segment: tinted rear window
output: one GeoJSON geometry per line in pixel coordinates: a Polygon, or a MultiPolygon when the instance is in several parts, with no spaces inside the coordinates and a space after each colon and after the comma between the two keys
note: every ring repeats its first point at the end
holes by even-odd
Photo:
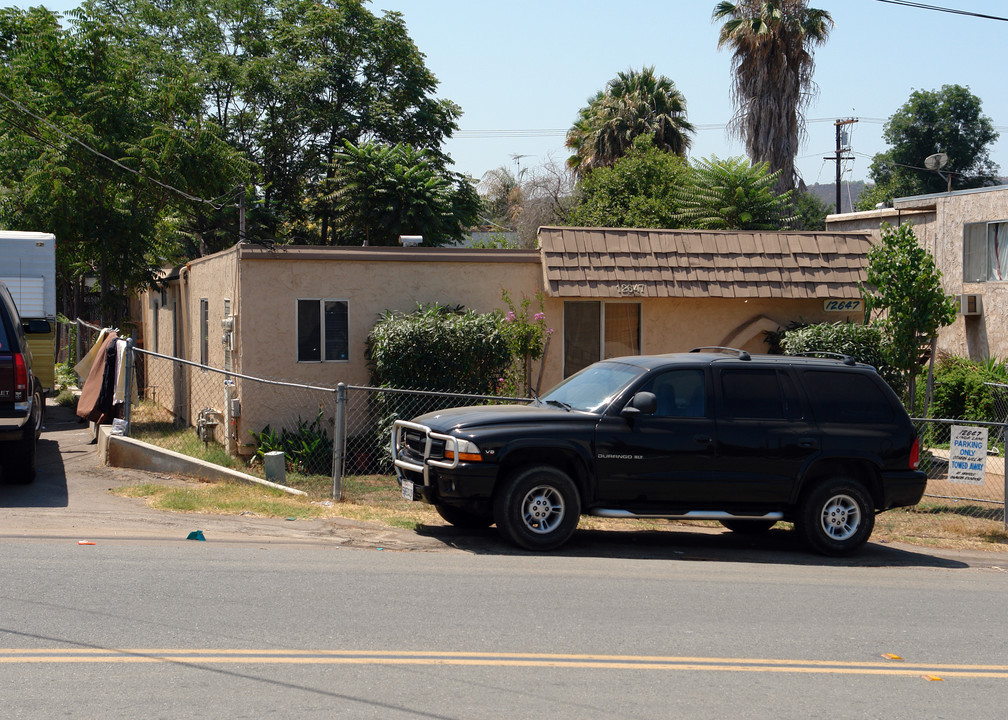
{"type": "Polygon", "coordinates": [[[731,418],[760,419],[782,419],[786,417],[785,405],[776,371],[772,369],[733,369],[722,371],[720,375],[721,381],[721,407],[720,416],[731,418]]]}
{"type": "Polygon", "coordinates": [[[880,385],[870,376],[858,373],[821,371],[810,370],[803,373],[805,385],[814,414],[820,423],[885,423],[894,421],[894,411],[889,398],[880,385]]]}

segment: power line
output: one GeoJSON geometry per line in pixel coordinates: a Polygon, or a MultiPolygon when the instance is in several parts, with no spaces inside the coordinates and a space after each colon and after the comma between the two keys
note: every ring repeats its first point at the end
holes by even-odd
{"type": "Polygon", "coordinates": [[[878,0],[879,2],[918,9],[923,9],[947,13],[1000,21],[1008,21],[1008,17],[1004,17],[984,14],[970,11],[916,2],[912,0],[878,0]]]}
{"type": "MultiPolygon", "coordinates": [[[[67,133],[47,119],[40,116],[4,93],[0,91],[0,99],[4,100],[26,114],[49,127],[65,139],[78,145],[98,157],[140,178],[176,194],[190,201],[209,205],[216,210],[221,210],[225,206],[215,204],[211,201],[195,196],[175,187],[145,175],[125,165],[113,158],[92,147],[78,138],[67,133]]],[[[15,123],[9,118],[5,118],[9,124],[35,137],[51,147],[56,148],[52,144],[15,123]]],[[[231,191],[221,197],[226,197],[235,191],[231,191]]]]}
{"type": "MultiPolygon", "coordinates": [[[[509,138],[560,137],[565,137],[568,131],[567,129],[553,128],[539,128],[537,129],[494,129],[472,130],[460,130],[453,135],[453,139],[484,139],[509,138]]],[[[723,130],[727,129],[728,123],[714,123],[710,124],[694,124],[694,129],[698,131],[723,130]]],[[[833,123],[836,118],[830,117],[805,119],[806,124],[833,123]]],[[[882,118],[856,117],[858,121],[874,124],[884,124],[889,120],[882,118]]]]}

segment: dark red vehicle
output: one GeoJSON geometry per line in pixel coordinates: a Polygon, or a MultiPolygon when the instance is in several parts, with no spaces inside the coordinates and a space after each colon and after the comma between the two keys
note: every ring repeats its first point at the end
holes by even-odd
{"type": "Polygon", "coordinates": [[[0,465],[3,479],[8,482],[32,482],[36,472],[36,444],[43,425],[45,408],[43,388],[32,371],[32,357],[26,338],[26,332],[48,333],[50,329],[48,321],[36,320],[23,324],[14,302],[5,284],[0,281],[0,465]]]}

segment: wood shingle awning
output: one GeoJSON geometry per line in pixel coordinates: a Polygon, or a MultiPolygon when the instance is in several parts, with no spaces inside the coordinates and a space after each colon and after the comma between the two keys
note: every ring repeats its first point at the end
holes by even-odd
{"type": "Polygon", "coordinates": [[[799,299],[822,298],[860,298],[859,285],[866,281],[867,255],[871,245],[869,232],[762,232],[541,227],[538,232],[546,291],[549,296],[570,298],[671,297],[782,298],[799,299]]]}

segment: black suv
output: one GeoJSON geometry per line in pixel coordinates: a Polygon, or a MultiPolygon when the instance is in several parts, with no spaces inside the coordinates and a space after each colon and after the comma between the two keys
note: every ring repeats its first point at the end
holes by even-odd
{"type": "Polygon", "coordinates": [[[36,444],[44,422],[44,396],[42,386],[33,374],[31,353],[26,340],[25,332],[49,333],[49,322],[44,320],[33,320],[23,325],[14,302],[5,284],[0,280],[0,459],[2,463],[4,480],[16,482],[32,482],[36,471],[36,444]]]}
{"type": "Polygon", "coordinates": [[[482,527],[495,522],[503,535],[527,550],[550,550],[569,539],[582,513],[606,517],[699,519],[716,520],[735,532],[763,532],[781,520],[792,521],[815,550],[832,556],[853,552],[871,536],[877,511],[917,504],[925,490],[926,476],[920,470],[917,432],[896,395],[872,368],[849,359],[761,356],[724,348],[698,348],[688,353],[617,358],[596,363],[570,377],[530,405],[464,407],[439,411],[394,424],[391,451],[404,498],[432,503],[444,519],[457,526],[482,527]]]}

